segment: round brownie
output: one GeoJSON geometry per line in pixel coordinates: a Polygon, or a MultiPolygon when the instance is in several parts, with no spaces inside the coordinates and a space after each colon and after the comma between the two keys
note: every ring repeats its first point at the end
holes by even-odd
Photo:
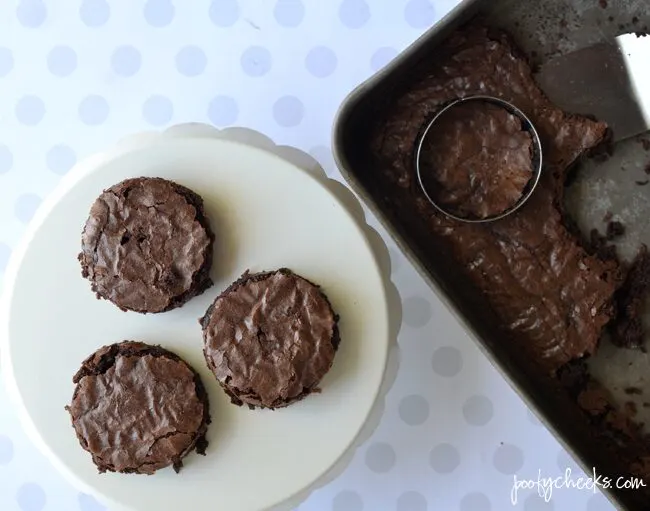
{"type": "Polygon", "coordinates": [[[423,143],[422,164],[424,184],[431,193],[432,199],[459,217],[483,219],[503,214],[517,204],[534,175],[533,164],[533,139],[519,118],[502,107],[489,102],[479,100],[455,105],[442,114],[423,143]]]}
{"type": "Polygon", "coordinates": [[[331,367],[339,344],[338,318],[325,295],[318,286],[286,269],[254,274],[246,273],[223,292],[214,302],[200,321],[203,329],[205,359],[222,387],[235,404],[271,409],[284,407],[314,392],[319,392],[318,384],[331,367]]]}
{"type": "Polygon", "coordinates": [[[102,348],[85,360],[73,380],[76,385],[71,404],[67,408],[81,446],[90,453],[100,472],[111,472],[150,474],[171,464],[177,473],[182,466],[182,459],[193,450],[203,455],[208,444],[205,437],[210,418],[208,397],[198,374],[178,356],[160,347],[137,342],[127,341],[102,348]]]}
{"type": "Polygon", "coordinates": [[[170,310],[180,306],[212,285],[210,277],[214,237],[204,212],[202,198],[187,188],[165,179],[140,177],[123,181],[104,191],[93,205],[82,233],[82,251],[79,256],[83,276],[89,280],[97,297],[109,300],[123,310],[129,310],[141,313],[157,313],[170,310]]]}

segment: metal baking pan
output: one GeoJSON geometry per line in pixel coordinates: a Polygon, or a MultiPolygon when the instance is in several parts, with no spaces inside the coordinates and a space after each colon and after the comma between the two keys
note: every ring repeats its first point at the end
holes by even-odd
{"type": "MultiPolygon", "coordinates": [[[[336,161],[346,181],[377,217],[425,280],[444,301],[483,352],[588,474],[596,467],[599,474],[614,477],[630,473],[617,454],[615,445],[604,445],[594,438],[585,417],[559,386],[540,384],[541,380],[534,367],[525,367],[512,354],[509,346],[499,342],[499,333],[493,321],[486,317],[484,303],[458,285],[453,262],[435,250],[435,244],[421,227],[400,222],[385,205],[382,193],[373,184],[374,168],[367,134],[387,98],[391,98],[413,69],[458,27],[479,14],[485,24],[508,31],[535,66],[551,57],[611,39],[622,33],[648,30],[650,15],[646,2],[627,0],[605,2],[578,0],[465,0],[385,68],[351,93],[339,110],[333,132],[333,150],[336,161]]],[[[630,140],[617,145],[614,156],[605,162],[589,161],[567,191],[567,209],[583,232],[602,227],[603,218],[608,212],[626,225],[628,233],[621,243],[619,254],[629,260],[643,241],[650,246],[650,225],[646,220],[650,215],[649,189],[637,185],[648,178],[643,171],[650,157],[638,140],[630,140]]],[[[642,389],[650,396],[650,357],[603,345],[589,362],[590,370],[615,397],[621,406],[631,398],[623,390],[631,385],[642,389]]],[[[648,509],[648,493],[610,489],[602,491],[618,509],[648,509]]],[[[650,410],[639,405],[638,421],[650,425],[650,410]]]]}

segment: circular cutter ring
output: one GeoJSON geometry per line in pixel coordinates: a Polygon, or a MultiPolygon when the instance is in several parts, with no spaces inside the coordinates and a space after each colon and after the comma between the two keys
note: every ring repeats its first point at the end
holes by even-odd
{"type": "Polygon", "coordinates": [[[495,97],[480,95],[474,95],[454,100],[446,105],[426,125],[416,145],[415,162],[417,177],[420,187],[431,204],[439,211],[445,215],[457,221],[471,223],[487,223],[503,219],[521,208],[533,194],[540,180],[542,168],[542,146],[538,132],[527,116],[519,109],[507,101],[495,97]],[[529,133],[532,139],[532,176],[519,199],[511,207],[499,214],[483,218],[465,217],[455,213],[434,199],[424,182],[422,175],[423,169],[427,167],[422,163],[423,149],[428,137],[435,131],[437,123],[445,113],[456,106],[476,101],[487,102],[502,108],[521,120],[523,130],[529,133]]]}

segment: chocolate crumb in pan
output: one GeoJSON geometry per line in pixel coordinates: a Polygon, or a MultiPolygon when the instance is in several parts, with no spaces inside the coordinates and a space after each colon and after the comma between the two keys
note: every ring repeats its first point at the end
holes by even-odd
{"type": "Polygon", "coordinates": [[[647,247],[643,246],[627,272],[627,276],[623,285],[617,293],[617,304],[618,313],[610,329],[612,342],[618,346],[626,348],[641,348],[644,344],[646,332],[642,322],[642,318],[650,291],[650,254],[647,247]]]}

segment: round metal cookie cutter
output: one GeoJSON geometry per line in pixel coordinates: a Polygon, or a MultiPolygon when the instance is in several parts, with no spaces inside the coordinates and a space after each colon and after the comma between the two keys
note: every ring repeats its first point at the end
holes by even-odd
{"type": "Polygon", "coordinates": [[[528,117],[519,109],[512,104],[502,99],[490,96],[480,95],[474,95],[458,99],[449,103],[436,114],[428,123],[422,133],[417,144],[415,162],[418,181],[421,188],[428,200],[438,211],[455,220],[467,223],[487,223],[503,219],[521,208],[533,194],[540,180],[543,160],[541,140],[535,127],[528,117]],[[484,218],[474,218],[462,217],[438,203],[429,193],[422,177],[423,166],[421,160],[424,144],[428,136],[435,129],[435,125],[446,112],[460,104],[474,101],[489,102],[501,107],[521,120],[523,129],[531,135],[533,143],[532,168],[533,175],[524,190],[519,200],[511,207],[502,213],[484,218]]]}

